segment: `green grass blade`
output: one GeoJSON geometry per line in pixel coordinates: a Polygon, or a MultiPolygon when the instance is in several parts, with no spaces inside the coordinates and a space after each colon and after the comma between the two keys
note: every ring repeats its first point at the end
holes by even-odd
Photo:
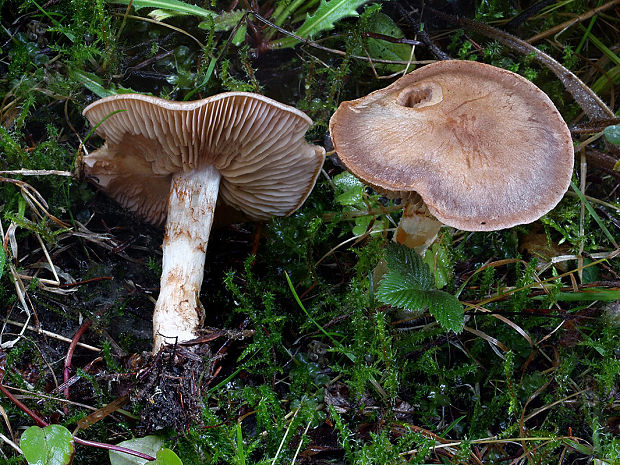
{"type": "Polygon", "coordinates": [[[138,10],[142,8],[152,8],[172,11],[177,14],[192,15],[204,18],[208,18],[217,16],[217,13],[206,9],[177,0],[109,0],[112,3],[127,5],[131,3],[132,6],[138,10]]]}
{"type": "Polygon", "coordinates": [[[570,185],[579,198],[584,204],[589,213],[599,226],[605,235],[616,248],[618,248],[618,244],[617,244],[615,239],[606,226],[602,220],[595,211],[585,196],[572,180],[570,185]]]}

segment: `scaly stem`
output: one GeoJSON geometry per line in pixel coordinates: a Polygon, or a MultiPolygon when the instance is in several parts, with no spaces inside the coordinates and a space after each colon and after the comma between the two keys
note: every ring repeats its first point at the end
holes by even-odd
{"type": "Polygon", "coordinates": [[[162,272],[160,284],[160,293],[153,314],[154,354],[164,345],[194,339],[203,317],[198,297],[203,278],[205,254],[219,189],[220,175],[218,170],[209,165],[202,168],[176,174],[173,178],[169,195],[167,220],[163,245],[162,272]]]}

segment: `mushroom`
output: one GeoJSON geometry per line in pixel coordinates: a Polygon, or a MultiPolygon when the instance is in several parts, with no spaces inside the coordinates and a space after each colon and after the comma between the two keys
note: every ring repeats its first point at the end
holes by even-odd
{"type": "Polygon", "coordinates": [[[512,72],[478,62],[447,60],[425,66],[397,80],[389,86],[354,101],[343,102],[330,120],[330,130],[335,149],[340,159],[352,173],[378,191],[408,201],[394,239],[423,253],[435,238],[442,224],[469,231],[491,231],[534,221],[556,206],[569,186],[573,167],[573,147],[570,133],[561,116],[547,95],[528,80],[512,72]]]}
{"type": "Polygon", "coordinates": [[[260,95],[242,92],[230,92],[191,102],[175,102],[138,94],[122,94],[101,99],[86,107],[83,113],[106,143],[102,147],[84,157],[84,171],[99,187],[125,207],[135,212],[156,225],[165,224],[160,292],[153,315],[154,353],[163,345],[195,339],[203,315],[198,297],[203,277],[206,248],[219,191],[219,199],[257,220],[291,214],[303,203],[314,186],[324,158],[324,148],[306,143],[304,136],[312,121],[303,112],[260,95]]]}

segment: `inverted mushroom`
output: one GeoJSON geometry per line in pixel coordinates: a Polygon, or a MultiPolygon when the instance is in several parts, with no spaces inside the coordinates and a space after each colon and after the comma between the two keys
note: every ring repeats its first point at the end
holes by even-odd
{"type": "Polygon", "coordinates": [[[99,100],[85,108],[83,113],[105,141],[102,147],[84,157],[84,170],[107,194],[156,225],[166,222],[163,249],[161,286],[153,317],[154,352],[164,344],[187,341],[195,338],[203,315],[198,297],[203,277],[206,248],[219,191],[220,199],[254,219],[264,219],[291,214],[304,202],[314,185],[324,159],[324,148],[306,143],[304,134],[313,121],[301,111],[257,94],[241,92],[230,92],[191,102],[175,102],[138,94],[117,95],[99,100]]]}
{"type": "Polygon", "coordinates": [[[506,228],[534,221],[557,205],[570,184],[574,157],[571,135],[561,116],[547,95],[525,78],[503,69],[472,61],[447,60],[425,66],[399,79],[387,87],[354,101],[343,102],[330,120],[330,132],[338,156],[352,173],[380,192],[409,200],[396,234],[396,240],[422,253],[434,239],[442,223],[466,231],[488,231],[506,228]]]}

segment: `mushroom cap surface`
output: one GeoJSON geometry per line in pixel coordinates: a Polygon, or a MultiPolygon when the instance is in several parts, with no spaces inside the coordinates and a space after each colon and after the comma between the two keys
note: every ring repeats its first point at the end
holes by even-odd
{"type": "Polygon", "coordinates": [[[139,94],[120,94],[98,100],[85,108],[83,113],[105,142],[102,147],[84,157],[84,170],[108,194],[125,207],[138,213],[154,224],[161,224],[165,219],[172,175],[181,171],[186,172],[206,164],[213,164],[221,173],[220,199],[254,219],[263,219],[290,214],[304,202],[315,184],[324,159],[324,148],[306,143],[304,134],[313,121],[301,111],[258,94],[243,92],[228,92],[192,102],[177,102],[139,94]]]}
{"type": "Polygon", "coordinates": [[[547,95],[528,80],[512,72],[486,64],[471,61],[449,60],[425,66],[397,80],[389,86],[354,101],[343,102],[330,120],[330,132],[338,156],[352,173],[379,191],[396,196],[407,197],[416,192],[422,197],[431,213],[443,223],[462,230],[486,231],[506,228],[534,221],[557,205],[570,184],[574,157],[571,135],[561,116],[547,95]]]}

